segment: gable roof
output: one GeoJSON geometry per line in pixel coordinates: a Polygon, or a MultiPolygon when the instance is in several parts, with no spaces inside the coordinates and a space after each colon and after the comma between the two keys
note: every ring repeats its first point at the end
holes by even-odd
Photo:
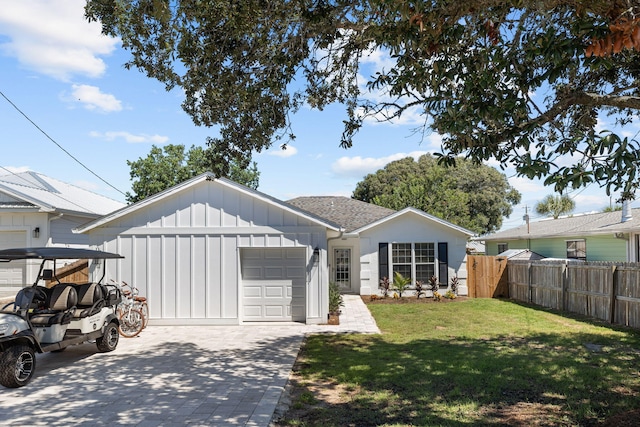
{"type": "Polygon", "coordinates": [[[469,237],[473,236],[476,234],[469,230],[451,223],[447,221],[427,213],[421,210],[412,207],[408,207],[400,211],[397,211],[386,217],[380,219],[370,224],[368,224],[356,230],[358,233],[377,226],[381,224],[392,220],[401,216],[412,214],[417,215],[432,222],[439,224],[444,227],[468,236],[469,237]]]}
{"type": "Polygon", "coordinates": [[[81,226],[73,230],[75,233],[83,233],[99,227],[131,213],[138,211],[148,206],[194,186],[204,181],[215,181],[224,186],[232,188],[239,192],[250,196],[293,213],[332,230],[339,231],[340,226],[324,219],[308,213],[275,198],[225,178],[218,178],[210,172],[206,172],[165,190],[148,197],[134,204],[127,206],[81,226]]]}
{"type": "Polygon", "coordinates": [[[640,231],[640,208],[632,209],[632,219],[622,223],[622,211],[578,215],[555,219],[546,219],[530,223],[528,227],[524,225],[477,238],[479,240],[491,241],[504,240],[514,240],[538,238],[569,237],[604,234],[623,233],[634,231],[640,231]]]}
{"type": "Polygon", "coordinates": [[[64,182],[54,179],[42,174],[29,171],[30,172],[17,173],[0,176],[0,212],[19,209],[31,209],[38,212],[61,212],[96,217],[113,211],[122,207],[123,203],[64,182]]]}
{"type": "Polygon", "coordinates": [[[353,232],[357,233],[379,225],[385,222],[406,214],[411,213],[462,233],[469,236],[475,235],[471,231],[453,224],[415,208],[411,207],[398,211],[343,196],[312,196],[310,197],[299,197],[286,202],[304,210],[341,225],[348,233],[353,232]]]}
{"type": "Polygon", "coordinates": [[[346,232],[351,232],[395,213],[397,211],[343,196],[310,196],[308,197],[300,197],[287,201],[287,203],[319,217],[324,218],[342,226],[346,232]]]}

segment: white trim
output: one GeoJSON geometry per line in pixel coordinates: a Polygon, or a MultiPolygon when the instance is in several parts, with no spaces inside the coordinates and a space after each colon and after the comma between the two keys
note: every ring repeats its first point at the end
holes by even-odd
{"type": "Polygon", "coordinates": [[[339,231],[339,226],[311,215],[305,212],[265,194],[233,182],[224,178],[216,178],[211,172],[206,172],[182,183],[146,198],[134,204],[115,211],[109,214],[88,223],[80,227],[73,229],[73,233],[84,233],[90,231],[143,208],[199,184],[203,181],[214,181],[224,186],[235,189],[239,192],[267,203],[304,218],[314,223],[335,231],[339,231]]]}
{"type": "Polygon", "coordinates": [[[475,235],[475,233],[462,227],[456,225],[415,208],[409,207],[381,219],[373,222],[351,232],[353,234],[358,234],[401,216],[411,213],[423,217],[423,218],[466,235],[470,237],[475,235]]]}

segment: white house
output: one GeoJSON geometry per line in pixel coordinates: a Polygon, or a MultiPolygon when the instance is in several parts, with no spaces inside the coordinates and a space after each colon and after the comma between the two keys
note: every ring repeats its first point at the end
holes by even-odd
{"type": "MultiPolygon", "coordinates": [[[[284,202],[225,179],[218,179],[206,173],[77,228],[76,232],[87,234],[92,245],[104,250],[121,254],[126,258],[107,265],[107,276],[136,286],[149,300],[151,322],[156,325],[223,324],[293,321],[311,324],[325,322],[328,314],[328,286],[331,281],[337,282],[345,292],[368,294],[377,292],[379,279],[383,275],[398,271],[419,279],[437,275],[445,283],[455,275],[466,280],[465,245],[471,232],[412,208],[398,212],[346,198],[305,198],[284,202]],[[333,213],[314,208],[313,200],[321,200],[329,207],[333,206],[333,213]]],[[[465,285],[459,291],[466,293],[465,285]]]]}
{"type": "Polygon", "coordinates": [[[407,277],[427,283],[430,277],[437,276],[441,288],[446,288],[455,275],[461,282],[459,294],[467,295],[466,245],[473,232],[414,208],[408,208],[396,211],[345,197],[300,197],[287,202],[314,214],[343,226],[341,234],[329,238],[328,246],[330,278],[338,284],[343,291],[368,295],[378,293],[379,283],[383,277],[391,278],[396,271],[407,277]]]}
{"type": "Polygon", "coordinates": [[[327,267],[325,261],[328,232],[338,232],[339,227],[261,193],[225,179],[215,179],[213,175],[206,173],[84,225],[76,231],[88,234],[91,243],[105,250],[122,254],[126,259],[117,261],[113,271],[106,270],[109,277],[135,285],[149,299],[151,321],[155,324],[235,324],[258,321],[294,321],[312,324],[326,322],[328,309],[327,267]]]}
{"type": "MultiPolygon", "coordinates": [[[[0,249],[19,247],[54,246],[79,247],[89,247],[89,236],[72,233],[72,229],[122,207],[122,203],[67,183],[33,172],[24,172],[0,176],[0,249]]],[[[0,263],[0,296],[15,294],[20,287],[35,280],[39,263],[14,261],[10,263],[0,263]]]]}

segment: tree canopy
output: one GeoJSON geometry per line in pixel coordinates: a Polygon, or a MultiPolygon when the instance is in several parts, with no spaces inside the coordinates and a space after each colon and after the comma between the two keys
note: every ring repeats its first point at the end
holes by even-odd
{"type": "Polygon", "coordinates": [[[171,88],[180,87],[186,95],[182,106],[197,125],[220,126],[220,136],[208,139],[217,173],[224,173],[229,163],[218,159],[243,159],[283,138],[284,144],[295,136],[290,133],[290,115],[304,104],[320,109],[335,102],[345,104],[344,132],[340,144],[347,148],[366,119],[391,120],[411,111],[424,115],[424,130],[443,134],[441,162],[450,165],[461,155],[480,163],[492,158],[505,165],[512,164],[520,176],[543,178],[558,191],[595,182],[606,187],[608,193],[621,190],[623,199],[629,199],[636,189],[640,150],[639,141],[597,128],[598,119],[610,115],[619,127],[629,123],[640,108],[640,5],[628,0],[464,0],[269,0],[87,0],[86,18],[100,21],[105,34],[118,37],[133,56],[125,66],[137,68],[171,88]],[[361,63],[372,50],[390,55],[390,65],[367,76],[361,63]],[[572,159],[569,163],[559,161],[559,157],[572,159]]]}
{"type": "MultiPolygon", "coordinates": [[[[132,161],[126,161],[129,166],[133,193],[127,192],[126,199],[128,203],[134,203],[212,169],[210,158],[202,147],[192,146],[185,154],[185,145],[169,145],[160,148],[154,145],[147,157],[132,161]]],[[[255,161],[246,167],[238,162],[232,162],[226,175],[229,179],[257,190],[259,179],[259,174],[255,161]]]]}
{"type": "Polygon", "coordinates": [[[575,208],[575,202],[567,195],[547,195],[544,199],[535,205],[535,210],[537,214],[551,216],[555,219],[562,215],[572,212],[575,208]]]}
{"type": "Polygon", "coordinates": [[[449,168],[439,164],[432,155],[423,155],[416,161],[410,157],[389,163],[386,167],[366,176],[363,181],[358,183],[352,197],[356,199],[397,210],[411,206],[480,234],[496,231],[501,227],[503,218],[511,214],[512,206],[520,202],[521,194],[510,186],[504,174],[491,167],[474,163],[466,159],[458,159],[455,166],[449,168]]]}

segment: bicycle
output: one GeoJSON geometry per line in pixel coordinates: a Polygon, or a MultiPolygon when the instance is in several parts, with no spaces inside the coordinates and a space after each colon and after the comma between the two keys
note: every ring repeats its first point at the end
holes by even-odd
{"type": "Polygon", "coordinates": [[[129,288],[129,290],[124,290],[124,295],[134,300],[134,308],[138,309],[142,312],[143,316],[143,329],[147,327],[149,318],[149,311],[146,297],[139,296],[139,292],[138,288],[130,285],[126,282],[122,281],[123,286],[129,288]]]}
{"type": "Polygon", "coordinates": [[[124,282],[120,283],[111,280],[115,287],[117,287],[122,296],[121,301],[117,307],[117,311],[120,322],[118,330],[121,335],[126,338],[131,338],[137,336],[142,330],[146,322],[145,317],[142,311],[138,306],[133,297],[132,291],[127,291],[123,289],[123,284],[130,288],[132,288],[124,282]]]}

